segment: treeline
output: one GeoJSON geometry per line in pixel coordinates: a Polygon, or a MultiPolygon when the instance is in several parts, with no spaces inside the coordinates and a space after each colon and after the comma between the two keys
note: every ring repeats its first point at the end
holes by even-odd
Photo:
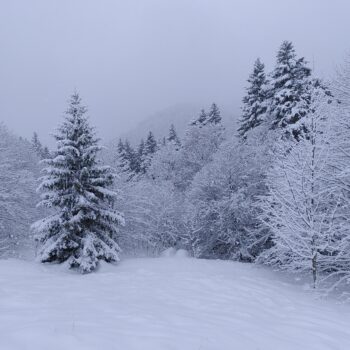
{"type": "Polygon", "coordinates": [[[121,176],[118,185],[122,190],[121,210],[125,213],[126,225],[121,232],[122,245],[127,253],[139,254],[146,251],[155,254],[168,247],[188,249],[196,258],[232,259],[240,261],[265,263],[290,271],[309,273],[315,285],[326,286],[328,279],[333,287],[348,280],[350,269],[350,243],[348,175],[350,162],[348,149],[349,117],[348,100],[350,71],[344,69],[339,72],[337,81],[327,83],[314,76],[305,59],[297,56],[292,43],[285,41],[277,52],[275,67],[272,72],[265,72],[265,66],[259,59],[255,62],[243,100],[242,113],[236,135],[225,131],[218,107],[214,103],[207,113],[204,109],[189,125],[181,141],[172,125],[167,138],[156,142],[151,132],[152,151],[145,151],[144,142],[134,151],[126,139],[114,152],[118,155],[114,164],[121,176]]]}
{"type": "Polygon", "coordinates": [[[36,204],[38,200],[38,196],[36,192],[37,180],[40,174],[39,158],[30,142],[14,135],[2,124],[0,124],[0,258],[17,256],[32,256],[34,251],[34,246],[32,238],[30,234],[30,224],[39,217],[43,213],[36,209],[36,204]]]}
{"type": "Polygon", "coordinates": [[[94,129],[89,126],[86,111],[78,94],[72,94],[63,124],[56,133],[57,149],[51,152],[44,148],[35,134],[31,144],[12,135],[3,128],[0,194],[0,251],[7,252],[29,233],[25,231],[38,215],[46,217],[31,227],[37,241],[37,257],[44,262],[68,262],[69,266],[88,272],[96,269],[99,260],[118,261],[121,249],[125,255],[156,255],[163,250],[172,247],[186,249],[196,258],[225,259],[266,264],[291,272],[305,273],[312,277],[313,285],[325,290],[346,286],[350,276],[350,118],[350,66],[346,65],[339,70],[333,82],[327,83],[314,76],[305,59],[297,56],[292,43],[285,41],[278,50],[274,70],[266,73],[264,64],[258,59],[254,64],[242,104],[242,113],[235,133],[225,129],[218,106],[214,102],[207,110],[203,110],[189,123],[185,134],[180,137],[172,124],[168,134],[158,140],[151,131],[138,145],[133,145],[127,140],[120,140],[116,147],[109,149],[108,159],[111,167],[102,165],[98,154],[100,149],[94,129]],[[48,208],[46,212],[33,210],[36,201],[35,180],[41,166],[44,173],[40,180],[41,205],[48,208]],[[16,178],[21,180],[17,186],[13,183],[16,178]],[[37,162],[39,158],[44,159],[38,167],[37,162]]]}

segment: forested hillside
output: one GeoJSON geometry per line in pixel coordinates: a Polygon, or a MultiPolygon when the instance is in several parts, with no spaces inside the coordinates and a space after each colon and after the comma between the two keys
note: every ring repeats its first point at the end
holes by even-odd
{"type": "Polygon", "coordinates": [[[30,255],[35,248],[38,260],[45,262],[65,262],[84,273],[94,271],[99,265],[99,261],[116,262],[123,256],[156,256],[168,248],[183,249],[196,258],[232,260],[266,265],[307,276],[312,287],[326,293],[335,289],[344,290],[345,296],[350,275],[349,174],[350,165],[349,114],[350,68],[345,62],[332,81],[324,81],[315,76],[306,60],[296,52],[293,43],[284,40],[277,52],[275,65],[269,72],[261,60],[257,59],[248,78],[238,128],[233,128],[234,120],[224,123],[219,105],[211,102],[188,120],[185,133],[179,133],[174,124],[170,123],[168,133],[159,138],[151,129],[136,143],[124,137],[102,153],[95,129],[90,126],[86,108],[78,93],[72,94],[62,124],[55,133],[57,148],[51,151],[42,145],[36,132],[30,142],[13,135],[1,125],[1,193],[0,248],[1,256],[30,255]]]}

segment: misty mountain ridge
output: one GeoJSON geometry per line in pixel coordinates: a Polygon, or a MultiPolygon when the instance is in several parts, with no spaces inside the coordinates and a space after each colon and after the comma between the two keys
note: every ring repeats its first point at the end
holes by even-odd
{"type": "Polygon", "coordinates": [[[167,135],[171,124],[174,124],[176,130],[180,136],[184,134],[189,123],[199,112],[200,107],[190,104],[176,104],[161,110],[159,110],[149,116],[128,131],[124,132],[117,136],[117,138],[128,139],[131,144],[138,144],[141,139],[145,139],[150,130],[151,132],[152,130],[157,140],[167,135]]]}
{"type": "MultiPolygon", "coordinates": [[[[208,112],[211,104],[210,102],[205,107],[198,105],[181,103],[173,105],[158,111],[152,114],[127,132],[123,132],[108,143],[113,145],[117,143],[121,137],[122,140],[128,139],[132,145],[137,145],[141,139],[145,139],[150,130],[154,134],[157,140],[167,136],[171,125],[173,123],[180,138],[183,137],[190,122],[198,116],[203,108],[208,112]]],[[[221,109],[220,104],[219,106],[224,124],[230,130],[233,124],[234,124],[232,114],[233,114],[231,110],[225,108],[221,109]]]]}

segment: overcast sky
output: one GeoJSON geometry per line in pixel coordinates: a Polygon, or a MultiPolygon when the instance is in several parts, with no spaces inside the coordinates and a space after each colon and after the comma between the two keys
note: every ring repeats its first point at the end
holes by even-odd
{"type": "Polygon", "coordinates": [[[261,57],[269,70],[273,67],[276,51],[283,40],[292,40],[299,55],[305,56],[315,68],[317,75],[329,77],[350,47],[350,0],[343,0],[21,0],[0,0],[0,117],[12,130],[29,138],[35,129],[43,141],[51,144],[48,134],[59,122],[66,107],[66,100],[75,88],[79,90],[90,111],[92,122],[97,126],[101,137],[109,139],[130,128],[157,110],[179,103],[209,104],[213,101],[237,114],[248,75],[257,56],[261,57]]]}

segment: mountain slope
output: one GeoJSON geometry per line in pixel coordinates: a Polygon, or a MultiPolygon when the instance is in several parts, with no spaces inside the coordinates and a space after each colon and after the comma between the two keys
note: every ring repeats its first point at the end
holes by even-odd
{"type": "Polygon", "coordinates": [[[118,136],[122,138],[127,138],[133,144],[138,144],[141,139],[146,137],[149,131],[151,131],[155,134],[156,138],[161,138],[167,135],[169,130],[170,125],[173,124],[180,135],[183,135],[187,127],[189,122],[200,112],[200,108],[187,104],[182,104],[173,106],[155,113],[140,123],[134,128],[127,132],[118,136]]]}

